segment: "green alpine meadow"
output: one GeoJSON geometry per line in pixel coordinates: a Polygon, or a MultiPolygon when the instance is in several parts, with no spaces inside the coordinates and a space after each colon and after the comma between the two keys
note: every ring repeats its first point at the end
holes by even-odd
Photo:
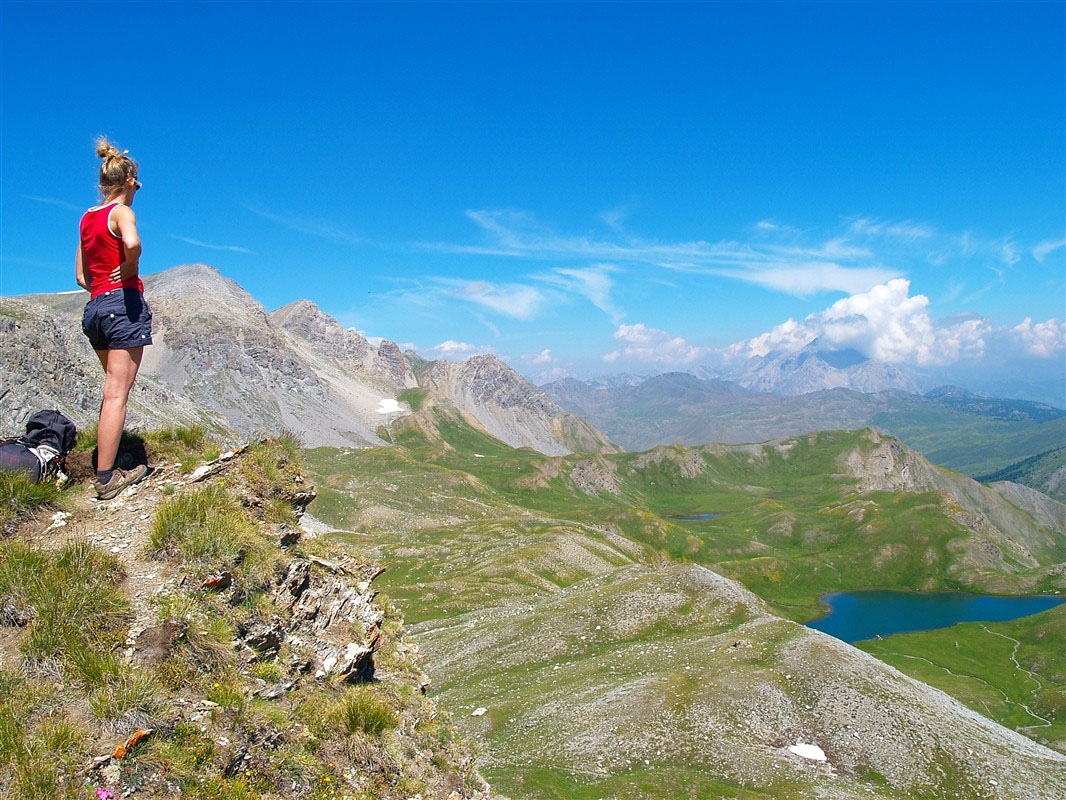
{"type": "MultiPolygon", "coordinates": [[[[1062,780],[1056,687],[1063,663],[1050,631],[1038,656],[1025,652],[1016,664],[1009,643],[975,624],[861,644],[873,657],[800,625],[825,612],[818,599],[827,592],[873,587],[1014,595],[1062,592],[1063,528],[1057,503],[1025,487],[980,483],[930,462],[891,436],[871,429],[820,432],[754,444],[658,447],[644,452],[553,457],[503,444],[454,407],[423,396],[418,411],[390,427],[390,446],[365,450],[311,449],[305,457],[320,492],[311,512],[348,550],[390,565],[378,583],[403,613],[426,657],[434,694],[478,745],[484,773],[496,789],[513,797],[808,797],[816,790],[833,797],[970,797],[996,782],[1021,781],[1038,797],[1062,780]],[[982,663],[984,672],[973,678],[955,677],[938,666],[945,636],[958,638],[951,664],[982,663]],[[790,745],[816,743],[832,766],[790,757],[790,745]],[[983,714],[1014,731],[1008,740],[992,745],[983,714]]],[[[988,631],[1015,631],[1016,622],[989,624],[988,631]]]]}

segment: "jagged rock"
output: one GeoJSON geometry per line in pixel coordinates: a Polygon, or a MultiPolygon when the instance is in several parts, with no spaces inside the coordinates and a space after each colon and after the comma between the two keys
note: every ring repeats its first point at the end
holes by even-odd
{"type": "Polygon", "coordinates": [[[276,585],[275,592],[275,603],[280,606],[291,611],[297,600],[306,589],[309,583],[309,577],[311,566],[310,562],[303,560],[294,560],[289,563],[276,585]]]}
{"type": "Polygon", "coordinates": [[[279,619],[273,617],[270,621],[256,620],[241,624],[237,629],[243,644],[254,652],[258,659],[271,657],[277,654],[285,635],[279,619]]]}
{"type": "Polygon", "coordinates": [[[311,561],[300,559],[292,561],[277,581],[274,596],[275,603],[290,612],[287,628],[291,638],[312,650],[318,667],[315,674],[318,678],[335,673],[348,682],[369,681],[374,675],[373,655],[378,646],[383,612],[371,603],[375,595],[367,580],[354,586],[344,575],[350,572],[343,566],[314,557],[314,562],[340,575],[327,576],[313,570],[311,561]]]}
{"type": "Polygon", "coordinates": [[[620,490],[615,479],[617,468],[615,464],[597,455],[596,458],[579,461],[574,466],[570,475],[571,481],[583,492],[592,496],[602,493],[619,494],[620,490]]]}
{"type": "Polygon", "coordinates": [[[264,699],[276,699],[285,695],[295,686],[295,681],[283,681],[260,689],[255,692],[256,695],[264,699]]]}
{"type": "Polygon", "coordinates": [[[167,620],[155,626],[146,629],[137,636],[134,645],[133,663],[137,666],[150,667],[156,667],[163,663],[169,656],[178,640],[183,636],[186,629],[186,624],[172,620],[167,620]]]}
{"type": "Polygon", "coordinates": [[[436,396],[448,400],[490,434],[515,447],[530,447],[548,455],[564,455],[574,451],[584,452],[611,451],[615,449],[606,437],[590,423],[564,410],[546,394],[493,355],[474,356],[462,363],[440,361],[432,362],[421,380],[421,385],[431,389],[436,396]]]}

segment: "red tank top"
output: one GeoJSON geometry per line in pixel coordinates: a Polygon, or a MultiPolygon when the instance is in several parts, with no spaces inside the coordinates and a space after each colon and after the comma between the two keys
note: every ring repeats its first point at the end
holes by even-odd
{"type": "Polygon", "coordinates": [[[111,281],[109,276],[125,259],[125,253],[121,237],[110,230],[109,223],[110,212],[121,203],[112,203],[88,210],[83,216],[80,223],[80,236],[83,253],[83,268],[91,289],[91,297],[119,288],[135,288],[143,292],[143,284],[139,277],[124,281],[111,281]]]}

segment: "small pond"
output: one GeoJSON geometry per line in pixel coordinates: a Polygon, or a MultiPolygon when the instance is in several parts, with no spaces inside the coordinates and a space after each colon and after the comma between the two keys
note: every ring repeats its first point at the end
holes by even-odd
{"type": "Polygon", "coordinates": [[[719,513],[709,512],[705,513],[682,515],[681,514],[668,516],[669,519],[685,521],[695,521],[716,519],[722,515],[719,513]]]}
{"type": "Polygon", "coordinates": [[[1066,597],[1039,595],[1008,597],[947,592],[939,593],[922,593],[892,590],[866,590],[826,594],[820,599],[831,607],[829,613],[807,625],[850,643],[879,636],[947,627],[960,622],[982,621],[987,622],[1005,621],[1045,611],[1066,601],[1066,597]]]}

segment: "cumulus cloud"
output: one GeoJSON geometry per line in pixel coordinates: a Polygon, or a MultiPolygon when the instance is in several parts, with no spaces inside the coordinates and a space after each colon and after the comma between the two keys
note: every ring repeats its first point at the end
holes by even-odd
{"type": "Polygon", "coordinates": [[[614,340],[619,343],[620,348],[603,356],[604,361],[612,363],[622,357],[630,360],[643,362],[665,367],[689,365],[709,353],[709,349],[691,344],[685,339],[660,329],[648,327],[642,323],[619,325],[613,336],[614,340]]]}
{"type": "Polygon", "coordinates": [[[936,324],[929,313],[929,299],[923,295],[909,295],[910,282],[904,279],[896,279],[863,292],[840,299],[825,310],[811,314],[800,323],[791,319],[760,335],[734,345],[727,352],[732,356],[762,356],[772,351],[796,351],[817,338],[830,349],[854,348],[871,358],[891,363],[939,364],[952,362],[962,357],[976,357],[983,353],[988,324],[980,319],[969,319],[951,324],[936,324]]]}
{"type": "Polygon", "coordinates": [[[439,354],[449,356],[462,355],[475,353],[479,347],[469,343],[451,340],[447,340],[431,348],[439,354]]]}
{"type": "Polygon", "coordinates": [[[1027,353],[1037,356],[1050,356],[1066,348],[1066,325],[1062,320],[1050,319],[1044,322],[1033,324],[1031,317],[1026,317],[1022,322],[1009,330],[1027,353]]]}
{"type": "Polygon", "coordinates": [[[864,292],[844,298],[800,321],[789,319],[770,330],[726,348],[726,358],[762,356],[774,351],[795,352],[816,339],[828,349],[853,348],[874,359],[895,364],[909,364],[921,366],[950,364],[963,359],[981,358],[994,343],[998,349],[1033,356],[1051,356],[1063,349],[1066,336],[1066,324],[1056,318],[1034,324],[1029,317],[1014,327],[998,327],[982,317],[972,315],[937,321],[929,313],[930,300],[924,295],[909,295],[910,281],[897,279],[864,292]]]}
{"type": "Polygon", "coordinates": [[[536,365],[543,365],[552,362],[551,349],[546,348],[537,354],[526,354],[522,356],[522,359],[536,365]]]}

